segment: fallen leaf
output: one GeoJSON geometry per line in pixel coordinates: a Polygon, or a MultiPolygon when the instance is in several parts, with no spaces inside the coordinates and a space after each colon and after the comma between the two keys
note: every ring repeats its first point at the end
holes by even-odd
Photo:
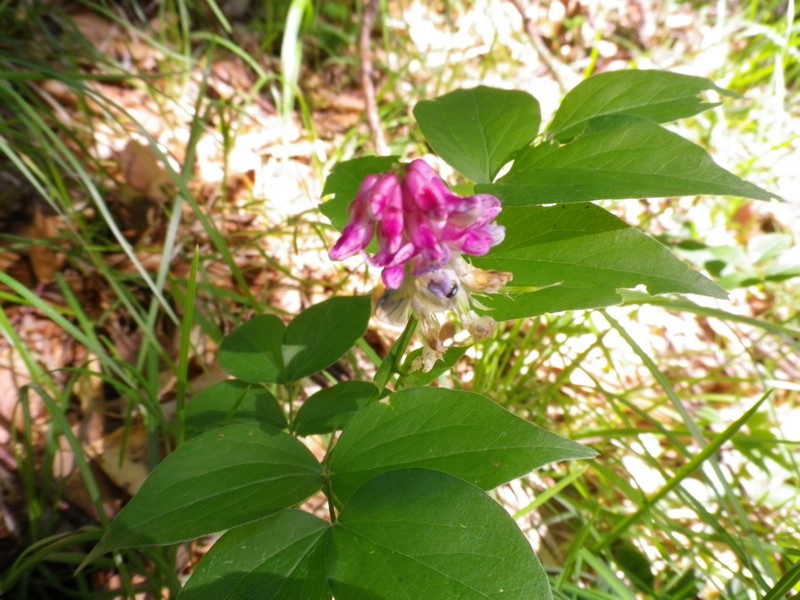
{"type": "Polygon", "coordinates": [[[131,495],[136,493],[146,478],[149,472],[147,461],[149,438],[146,427],[140,423],[134,425],[120,428],[91,444],[88,449],[88,453],[108,477],[117,485],[131,495]]]}

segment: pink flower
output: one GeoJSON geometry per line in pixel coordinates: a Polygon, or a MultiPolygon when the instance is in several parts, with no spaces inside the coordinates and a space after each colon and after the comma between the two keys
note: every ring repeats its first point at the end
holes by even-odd
{"type": "Polygon", "coordinates": [[[503,240],[504,228],[491,223],[501,212],[501,203],[495,198],[484,193],[464,198],[452,193],[438,175],[423,160],[415,160],[407,166],[401,176],[394,172],[366,177],[349,208],[350,221],[329,254],[334,261],[346,258],[366,249],[373,237],[377,234],[378,252],[368,260],[373,266],[382,267],[384,284],[390,289],[398,289],[407,276],[417,276],[442,270],[454,254],[483,255],[503,240]]]}
{"type": "MultiPolygon", "coordinates": [[[[373,237],[377,236],[378,252],[367,259],[371,265],[382,268],[382,279],[387,291],[379,302],[379,312],[390,321],[399,322],[406,318],[409,308],[419,319],[430,350],[437,356],[441,353],[440,324],[437,314],[452,310],[475,338],[485,337],[493,331],[494,321],[488,317],[479,317],[472,311],[470,293],[493,293],[510,280],[510,274],[474,269],[460,255],[482,256],[504,239],[504,228],[493,223],[503,207],[495,197],[485,194],[462,197],[453,193],[431,167],[421,160],[415,160],[400,171],[366,177],[349,208],[350,221],[329,253],[330,259],[341,260],[366,249],[373,237]]],[[[427,359],[424,366],[429,368],[433,363],[427,359]]]]}

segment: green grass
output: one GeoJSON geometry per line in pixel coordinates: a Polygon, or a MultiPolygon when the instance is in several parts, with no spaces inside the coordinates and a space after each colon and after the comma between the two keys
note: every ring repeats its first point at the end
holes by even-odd
{"type": "MultiPolygon", "coordinates": [[[[619,320],[607,315],[603,328],[577,314],[510,325],[479,347],[481,358],[476,364],[472,389],[491,395],[538,423],[594,447],[601,455],[587,465],[566,465],[534,478],[532,494],[542,520],[537,529],[546,550],[542,555],[565,597],[596,597],[593,593],[604,591],[614,597],[639,597],[620,593],[620,571],[626,588],[656,597],[673,597],[675,583],[692,573],[702,597],[757,597],[770,591],[786,566],[796,559],[796,500],[791,499],[798,472],[795,442],[780,437],[775,407],[796,407],[797,395],[773,391],[755,398],[734,393],[700,396],[691,392],[675,393],[680,380],[671,382],[654,361],[625,330],[619,320]],[[648,370],[652,380],[642,377],[637,389],[616,379],[625,376],[625,359],[616,358],[618,343],[607,349],[608,335],[616,331],[648,370]],[[745,482],[755,476],[771,481],[769,489],[786,491],[788,505],[746,491],[745,482]],[[565,331],[589,341],[572,350],[558,343],[558,333],[565,331]],[[587,385],[569,384],[570,378],[586,367],[588,355],[595,370],[584,373],[596,381],[587,385]],[[569,595],[574,585],[585,585],[593,591],[584,595],[569,595]],[[639,585],[632,583],[631,571],[648,573],[639,585]],[[737,417],[730,423],[712,410],[725,410],[737,417]],[[607,369],[598,369],[599,357],[606,357],[607,369]],[[775,475],[777,465],[786,470],[780,481],[775,475]],[[772,520],[779,524],[774,529],[765,525],[772,520]],[[545,476],[552,488],[541,487],[545,476]],[[731,569],[731,560],[742,566],[731,569]]],[[[771,334],[790,340],[789,352],[796,352],[797,331],[770,324],[771,334]]],[[[683,307],[725,318],[725,314],[683,303],[683,307]]],[[[745,321],[750,333],[762,324],[751,319],[745,321]]],[[[732,381],[747,390],[759,382],[732,381]]],[[[625,324],[637,316],[626,311],[625,324]]],[[[744,320],[731,315],[730,324],[744,320]]],[[[520,509],[520,518],[530,509],[520,509]]]]}
{"type": "MultiPolygon", "coordinates": [[[[78,32],[65,12],[42,10],[41,3],[0,3],[0,142],[4,170],[24,183],[24,202],[59,223],[58,238],[38,240],[11,230],[0,234],[0,245],[26,259],[32,248],[44,246],[65,257],[50,281],[27,280],[13,271],[0,273],[0,333],[24,367],[16,410],[21,426],[10,443],[23,504],[14,560],[0,566],[0,592],[26,597],[102,598],[94,577],[116,572],[122,594],[174,592],[181,586],[175,571],[187,562],[173,549],[156,549],[104,558],[73,578],[73,571],[98,538],[109,506],[123,496],[92,463],[76,425],[112,406],[117,413],[106,425],[145,428],[149,464],[182,442],[182,408],[204,377],[213,378],[215,344],[240,320],[258,312],[286,312],[279,290],[291,290],[303,305],[336,290],[362,287],[360,271],[345,282],[326,264],[299,267],[307,254],[322,251],[327,227],[313,211],[301,211],[285,222],[266,212],[259,189],[239,191],[225,178],[214,201],[201,187],[204,143],[216,138],[225,174],[236,172],[234,154],[239,138],[258,125],[258,103],[271,102],[284,120],[298,120],[307,130],[303,137],[324,145],[324,154],[285,159],[282,169],[309,162],[309,197],[335,161],[358,155],[371,144],[359,126],[328,139],[313,129],[313,90],[304,89],[304,68],[334,75],[343,88],[358,80],[354,51],[360,3],[266,2],[245,20],[226,16],[221,3],[160,2],[153,16],[117,10],[116,3],[79,3],[142,43],[155,60],[145,68],[121,51],[98,51],[78,32]],[[167,177],[166,199],[155,207],[156,244],[129,239],[121,211],[131,190],[110,154],[98,149],[110,138],[120,147],[136,139],[167,177]],[[17,326],[23,313],[52,324],[76,351],[74,359],[52,368],[30,332],[17,326]],[[219,95],[212,64],[221,57],[239,60],[253,77],[251,87],[230,96],[219,95]],[[76,508],[55,466],[64,447],[74,456],[90,512],[76,508]],[[137,93],[152,103],[159,128],[141,120],[141,112],[121,103],[101,85],[137,93]],[[151,30],[146,20],[155,15],[164,26],[151,30]]],[[[800,415],[799,388],[791,378],[800,346],[797,281],[764,278],[754,281],[729,261],[730,284],[744,286],[732,305],[702,306],[686,300],[663,299],[604,312],[554,315],[505,324],[458,366],[458,384],[483,393],[528,419],[600,451],[595,462],[555,465],[521,482],[530,499],[510,508],[540,546],[557,598],[780,598],[798,590],[800,549],[798,439],[791,422],[800,415]],[[704,347],[665,344],[675,332],[658,327],[681,321],[704,347]],[[756,316],[747,313],[749,301],[767,298],[767,309],[756,316]]],[[[478,2],[446,3],[433,22],[446,41],[460,32],[477,40],[471,48],[419,48],[416,33],[398,25],[400,7],[425,12],[426,4],[386,3],[374,35],[380,116],[393,152],[415,157],[427,152],[408,110],[417,100],[483,79],[533,91],[547,106],[553,99],[524,32],[512,31],[507,38],[476,29],[478,2]]],[[[797,23],[786,18],[793,4],[749,2],[723,21],[732,49],[726,77],[733,89],[766,101],[778,98],[786,114],[797,114],[797,23]]],[[[697,124],[736,132],[736,145],[765,144],[779,152],[791,152],[739,107],[697,124]]],[[[586,68],[605,69],[611,61],[598,55],[594,38],[581,44],[578,13],[566,19],[561,35],[574,40],[569,68],[579,78],[586,68]]],[[[681,214],[671,221],[651,207],[641,219],[677,247],[704,242],[681,214]]],[[[702,199],[714,205],[713,218],[742,241],[751,233],[735,223],[734,202],[702,199]]],[[[380,360],[373,347],[363,345],[366,362],[352,358],[348,368],[357,373],[380,360]]],[[[758,214],[798,243],[790,226],[759,207],[758,214]]],[[[269,200],[279,203],[297,190],[273,189],[269,200]]],[[[768,165],[741,165],[768,179],[768,165]]],[[[670,58],[678,65],[692,64],[690,55],[670,58]]],[[[547,45],[558,56],[558,39],[547,45]]],[[[769,265],[753,263],[761,275],[769,265]]]]}

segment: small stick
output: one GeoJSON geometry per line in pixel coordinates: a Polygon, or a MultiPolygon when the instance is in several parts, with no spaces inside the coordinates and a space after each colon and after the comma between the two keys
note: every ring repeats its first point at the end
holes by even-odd
{"type": "Polygon", "coordinates": [[[373,78],[373,66],[370,42],[373,23],[377,13],[379,0],[367,0],[364,5],[359,40],[359,48],[361,68],[360,75],[362,87],[365,99],[365,104],[367,123],[372,136],[376,154],[381,155],[389,155],[389,150],[380,123],[373,78]]]}
{"type": "Polygon", "coordinates": [[[523,24],[535,50],[543,63],[558,84],[562,91],[566,91],[567,87],[559,70],[562,63],[549,51],[536,28],[534,21],[527,16],[525,8],[520,0],[509,0],[512,5],[516,8],[522,18],[523,24]]]}

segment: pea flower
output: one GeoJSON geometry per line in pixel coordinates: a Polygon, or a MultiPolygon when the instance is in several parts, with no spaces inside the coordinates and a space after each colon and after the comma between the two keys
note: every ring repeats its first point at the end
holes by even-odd
{"type": "Polygon", "coordinates": [[[496,325],[492,318],[474,313],[473,305],[480,306],[471,296],[477,293],[495,293],[511,279],[511,274],[473,268],[461,255],[482,256],[504,239],[504,227],[492,223],[501,211],[500,200],[486,193],[462,198],[453,193],[430,166],[419,158],[400,170],[365,177],[349,209],[349,221],[341,236],[329,253],[331,260],[341,260],[365,250],[373,236],[377,236],[378,252],[367,259],[370,265],[382,268],[381,277],[386,290],[378,301],[377,312],[380,317],[394,324],[402,324],[411,312],[419,321],[425,341],[421,365],[427,371],[444,352],[443,340],[447,313],[452,311],[474,340],[489,336],[496,325]]]}

